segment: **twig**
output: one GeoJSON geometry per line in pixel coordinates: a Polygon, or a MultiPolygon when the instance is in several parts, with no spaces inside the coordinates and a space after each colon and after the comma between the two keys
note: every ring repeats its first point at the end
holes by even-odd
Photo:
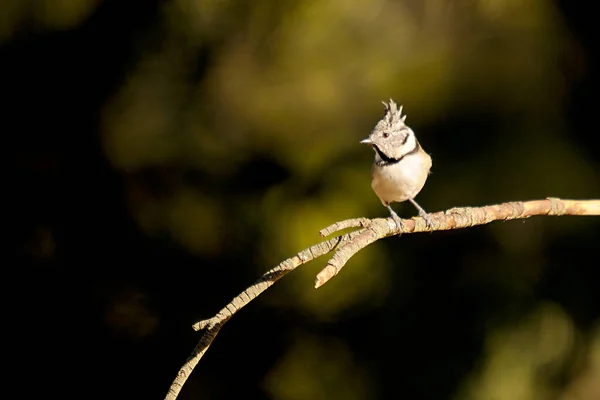
{"type": "Polygon", "coordinates": [[[319,288],[338,273],[352,256],[370,244],[380,239],[404,233],[410,233],[456,229],[486,224],[494,221],[520,219],[543,215],[554,216],[568,215],[579,216],[600,216],[600,200],[564,200],[556,198],[522,202],[513,202],[481,207],[454,208],[446,211],[430,214],[434,222],[433,228],[428,228],[423,218],[417,217],[405,221],[401,233],[392,219],[372,219],[360,218],[340,221],[320,231],[321,236],[326,236],[343,229],[356,228],[360,229],[322,242],[304,250],[265,273],[262,277],[236,297],[213,317],[193,324],[193,330],[205,330],[199,342],[180,370],[170,387],[165,399],[170,400],[176,399],[182,387],[198,362],[206,352],[221,328],[234,314],[284,276],[299,266],[334,250],[335,252],[323,270],[317,276],[314,287],[319,288]]]}

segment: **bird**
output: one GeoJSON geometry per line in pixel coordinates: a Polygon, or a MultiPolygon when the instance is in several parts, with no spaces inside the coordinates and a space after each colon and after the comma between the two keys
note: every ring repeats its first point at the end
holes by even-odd
{"type": "Polygon", "coordinates": [[[391,203],[409,201],[414,205],[418,212],[420,217],[424,218],[428,228],[433,228],[433,222],[431,217],[414,199],[424,186],[432,167],[432,159],[421,147],[412,129],[405,124],[406,115],[402,116],[403,105],[399,107],[391,98],[388,103],[384,102],[385,115],[375,126],[368,137],[359,143],[370,146],[375,151],[375,157],[372,169],[372,189],[390,213],[399,230],[403,230],[403,223],[396,213],[391,207],[391,203]]]}

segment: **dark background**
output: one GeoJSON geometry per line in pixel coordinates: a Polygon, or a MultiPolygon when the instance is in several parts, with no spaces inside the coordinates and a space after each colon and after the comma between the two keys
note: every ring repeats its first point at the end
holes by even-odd
{"type": "MultiPolygon", "coordinates": [[[[76,2],[4,2],[0,7],[0,74],[2,151],[10,166],[5,183],[5,234],[11,243],[4,264],[6,351],[16,356],[9,364],[20,398],[58,394],[71,398],[161,398],[199,338],[190,324],[210,316],[270,267],[319,240],[317,230],[343,218],[387,215],[368,185],[372,152],[357,145],[382,115],[380,101],[391,97],[406,107],[408,122],[434,160],[433,173],[418,200],[427,211],[549,197],[600,198],[596,100],[598,74],[593,5],[580,2],[424,1],[328,2],[90,1],[76,2]]],[[[325,258],[303,267],[253,302],[227,324],[185,385],[180,398],[328,398],[593,399],[600,390],[598,221],[593,217],[541,217],[450,232],[413,235],[381,241],[352,259],[339,276],[316,292],[311,285],[325,258]]],[[[410,205],[395,205],[402,216],[414,215],[410,205]]]]}

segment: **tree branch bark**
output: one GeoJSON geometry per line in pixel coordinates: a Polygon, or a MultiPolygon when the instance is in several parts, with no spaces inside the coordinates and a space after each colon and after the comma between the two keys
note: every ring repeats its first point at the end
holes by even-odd
{"type": "Polygon", "coordinates": [[[431,214],[434,224],[432,228],[428,228],[424,219],[419,217],[404,221],[403,228],[400,232],[392,218],[380,219],[357,218],[338,222],[320,231],[320,235],[324,237],[343,229],[358,228],[358,230],[329,239],[307,248],[268,271],[252,285],[237,296],[213,317],[193,324],[193,330],[204,330],[202,337],[178,373],[170,387],[165,399],[172,400],[176,399],[185,382],[199,361],[206,352],[223,325],[238,311],[284,276],[299,266],[334,250],[334,253],[324,268],[316,277],[315,288],[319,288],[336,275],[354,254],[379,239],[401,234],[457,229],[486,224],[496,221],[528,218],[532,216],[560,216],[564,215],[581,216],[600,216],[600,200],[564,200],[556,198],[521,202],[512,202],[480,207],[464,207],[431,214]]]}

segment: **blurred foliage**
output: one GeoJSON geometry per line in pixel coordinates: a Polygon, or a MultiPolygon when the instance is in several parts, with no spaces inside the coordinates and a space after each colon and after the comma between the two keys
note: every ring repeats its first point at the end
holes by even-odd
{"type": "Polygon", "coordinates": [[[33,28],[37,30],[69,29],[85,21],[95,9],[101,0],[3,0],[0,15],[0,42],[7,40],[14,36],[19,34],[22,29],[33,28]]]}
{"type": "Polygon", "coordinates": [[[371,386],[366,371],[352,359],[352,353],[345,344],[338,340],[314,337],[298,334],[286,355],[284,359],[280,361],[266,379],[265,385],[274,398],[287,400],[343,398],[353,400],[369,399],[373,397],[374,390],[371,386]]]}
{"type": "Polygon", "coordinates": [[[486,340],[487,359],[466,393],[458,398],[471,399],[485,398],[492,392],[497,399],[543,399],[556,398],[558,394],[552,383],[565,367],[568,358],[573,350],[575,343],[573,324],[561,308],[551,304],[541,304],[525,320],[516,326],[496,330],[490,333],[486,340]]]}
{"type": "MultiPolygon", "coordinates": [[[[597,188],[593,165],[569,141],[562,127],[561,104],[567,77],[560,76],[556,61],[570,51],[553,6],[546,1],[521,2],[357,1],[307,1],[282,4],[275,2],[223,2],[182,0],[169,3],[165,9],[167,18],[160,39],[147,49],[121,89],[104,110],[104,141],[107,153],[115,165],[130,173],[148,168],[176,165],[182,172],[192,169],[223,186],[245,168],[251,157],[264,154],[284,168],[289,177],[279,184],[265,188],[260,225],[267,265],[314,242],[319,228],[339,219],[361,215],[385,214],[368,188],[370,153],[356,144],[380,116],[378,100],[392,96],[404,103],[414,127],[426,126],[455,113],[464,112],[465,103],[507,115],[497,134],[481,130],[469,146],[474,150],[458,165],[466,168],[450,175],[443,172],[453,168],[453,154],[433,149],[434,173],[422,196],[429,208],[548,196],[591,197],[597,188]],[[322,188],[317,195],[304,199],[315,184],[322,188]],[[198,57],[201,52],[209,52],[208,61],[198,57]],[[531,152],[543,142],[544,152],[531,152]]],[[[207,197],[206,187],[192,186],[200,194],[183,202],[139,196],[136,208],[139,221],[153,220],[194,252],[218,252],[219,233],[228,224],[226,215],[215,211],[221,199],[207,197]]],[[[174,199],[191,190],[184,180],[172,185],[174,199]]],[[[425,132],[420,137],[426,149],[433,148],[436,139],[425,132]]],[[[363,304],[365,295],[354,296],[355,303],[363,304]]],[[[322,307],[311,307],[313,313],[324,312],[322,307]]]]}
{"type": "MultiPolygon", "coordinates": [[[[79,224],[68,225],[64,214],[34,222],[18,246],[31,265],[49,265],[72,250],[85,254],[67,274],[90,274],[78,282],[110,338],[138,343],[156,339],[165,329],[184,330],[199,313],[211,313],[271,266],[320,240],[318,230],[340,219],[388,215],[369,187],[372,152],[358,144],[382,115],[381,100],[392,98],[405,106],[409,124],[433,159],[433,172],[418,201],[427,211],[545,197],[600,198],[600,178],[597,149],[589,145],[596,126],[576,127],[568,117],[577,84],[590,73],[591,62],[567,26],[559,8],[551,0],[354,0],[243,0],[172,0],[130,5],[124,17],[117,0],[4,1],[0,13],[0,45],[20,47],[22,38],[53,37],[58,32],[87,38],[55,55],[52,48],[23,72],[33,88],[14,92],[38,94],[23,101],[26,121],[41,113],[45,132],[62,131],[67,123],[55,115],[85,119],[90,125],[74,128],[68,141],[42,139],[62,152],[97,130],[101,150],[110,163],[99,174],[65,184],[75,192],[66,202],[103,195],[85,214],[72,216],[79,224]],[[123,202],[124,216],[103,218],[103,208],[112,201],[123,202]],[[121,187],[106,192],[106,171],[116,171],[121,187]],[[69,109],[56,100],[69,87],[71,97],[69,109]],[[99,232],[80,246],[66,243],[89,237],[94,230],[99,232]],[[153,7],[157,17],[143,15],[138,9],[153,7]],[[101,187],[88,196],[81,187],[101,187]],[[80,118],[78,103],[89,113],[80,118]],[[110,75],[110,84],[99,78],[110,75]]],[[[251,358],[240,349],[249,343],[241,333],[231,356],[204,360],[181,397],[225,393],[231,364],[243,364],[252,370],[239,372],[272,399],[393,397],[479,399],[532,399],[593,400],[598,389],[598,330],[586,338],[578,324],[586,325],[600,312],[586,301],[599,286],[588,277],[597,223],[593,218],[541,218],[472,229],[467,232],[410,235],[377,243],[354,257],[338,277],[318,291],[311,290],[315,274],[326,260],[302,268],[252,305],[278,320],[293,319],[293,326],[329,321],[339,331],[293,333],[292,343],[280,343],[279,357],[251,358]]],[[[80,147],[78,163],[53,168],[15,156],[29,175],[75,175],[92,152],[80,147]]],[[[170,357],[161,385],[170,380],[177,361],[170,357]]],[[[402,216],[414,215],[411,205],[395,205],[402,216]]],[[[260,322],[250,322],[242,329],[251,337],[260,322]]],[[[193,343],[176,335],[183,348],[191,350],[193,343]]]]}
{"type": "Polygon", "coordinates": [[[157,318],[147,306],[148,300],[145,294],[133,288],[126,288],[117,292],[113,297],[113,303],[107,308],[105,317],[106,323],[124,335],[139,338],[145,337],[150,334],[156,329],[158,322],[157,318]]]}

